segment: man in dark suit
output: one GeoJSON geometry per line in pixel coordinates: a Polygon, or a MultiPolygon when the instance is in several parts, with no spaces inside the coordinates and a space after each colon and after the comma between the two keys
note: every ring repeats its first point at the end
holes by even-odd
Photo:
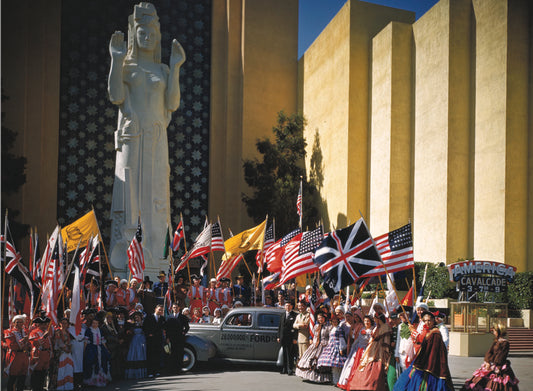
{"type": "Polygon", "coordinates": [[[171,347],[170,359],[168,361],[170,374],[180,374],[183,363],[183,358],[185,341],[186,335],[189,329],[189,321],[187,316],[183,315],[181,311],[182,309],[179,302],[174,302],[172,306],[171,312],[167,318],[165,325],[166,337],[167,344],[170,341],[171,347]]]}
{"type": "Polygon", "coordinates": [[[297,331],[293,327],[294,322],[298,313],[293,311],[293,302],[285,302],[285,313],[282,314],[278,330],[278,343],[280,343],[283,349],[284,362],[281,374],[286,373],[289,375],[293,375],[294,364],[297,340],[297,331]]]}
{"type": "Polygon", "coordinates": [[[147,352],[147,361],[148,377],[158,376],[160,371],[162,360],[163,343],[164,341],[163,336],[164,324],[165,326],[164,310],[162,305],[157,305],[153,314],[146,315],[143,325],[143,329],[146,338],[147,352]]]}

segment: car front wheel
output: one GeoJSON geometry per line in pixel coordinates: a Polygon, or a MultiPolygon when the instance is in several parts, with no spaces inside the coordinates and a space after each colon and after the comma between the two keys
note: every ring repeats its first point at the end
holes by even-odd
{"type": "Polygon", "coordinates": [[[193,369],[195,366],[197,362],[196,356],[194,350],[189,346],[185,346],[184,349],[183,359],[182,372],[187,372],[193,369]]]}

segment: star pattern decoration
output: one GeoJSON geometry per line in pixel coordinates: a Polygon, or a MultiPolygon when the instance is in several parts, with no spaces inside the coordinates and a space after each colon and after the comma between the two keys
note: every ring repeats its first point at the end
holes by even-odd
{"type": "MultiPolygon", "coordinates": [[[[60,100],[58,183],[58,222],[62,225],[68,224],[94,208],[105,243],[110,243],[110,214],[115,168],[114,134],[117,124],[118,108],[109,101],[107,93],[107,80],[110,64],[109,41],[113,31],[120,30],[127,34],[127,21],[135,3],[123,0],[110,1],[62,2],[60,100]]],[[[195,237],[203,228],[203,221],[208,209],[208,187],[210,86],[211,0],[162,0],[152,1],[158,13],[162,35],[162,62],[168,64],[172,39],[176,38],[184,47],[187,57],[180,74],[181,102],[167,129],[169,150],[171,207],[171,219],[174,226],[179,222],[179,212],[183,214],[187,237],[195,237]]]]}

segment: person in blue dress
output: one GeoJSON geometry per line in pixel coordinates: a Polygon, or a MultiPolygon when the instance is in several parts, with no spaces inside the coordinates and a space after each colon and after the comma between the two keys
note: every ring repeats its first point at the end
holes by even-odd
{"type": "Polygon", "coordinates": [[[325,371],[331,369],[332,375],[332,382],[335,386],[339,380],[341,372],[347,358],[347,343],[344,328],[340,325],[339,318],[333,314],[330,321],[332,326],[330,332],[328,344],[320,356],[317,363],[318,370],[323,370],[325,371]]]}
{"type": "Polygon", "coordinates": [[[147,376],[146,345],[146,340],[143,329],[143,318],[141,312],[134,312],[131,317],[132,321],[129,325],[127,332],[127,334],[131,339],[128,352],[126,359],[126,368],[125,377],[128,379],[141,379],[147,376]]]}
{"type": "Polygon", "coordinates": [[[84,383],[90,386],[105,387],[111,379],[109,362],[110,354],[107,348],[106,343],[99,326],[99,322],[97,319],[93,319],[85,332],[85,347],[83,364],[84,374],[84,383]]]}

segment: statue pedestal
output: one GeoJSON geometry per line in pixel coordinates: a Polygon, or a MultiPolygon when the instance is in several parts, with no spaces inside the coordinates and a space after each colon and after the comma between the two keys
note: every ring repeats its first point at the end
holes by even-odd
{"type": "Polygon", "coordinates": [[[454,332],[453,331],[449,333],[450,338],[449,345],[449,354],[451,355],[465,357],[483,357],[488,349],[491,345],[494,339],[494,335],[490,333],[476,333],[454,332]]]}

